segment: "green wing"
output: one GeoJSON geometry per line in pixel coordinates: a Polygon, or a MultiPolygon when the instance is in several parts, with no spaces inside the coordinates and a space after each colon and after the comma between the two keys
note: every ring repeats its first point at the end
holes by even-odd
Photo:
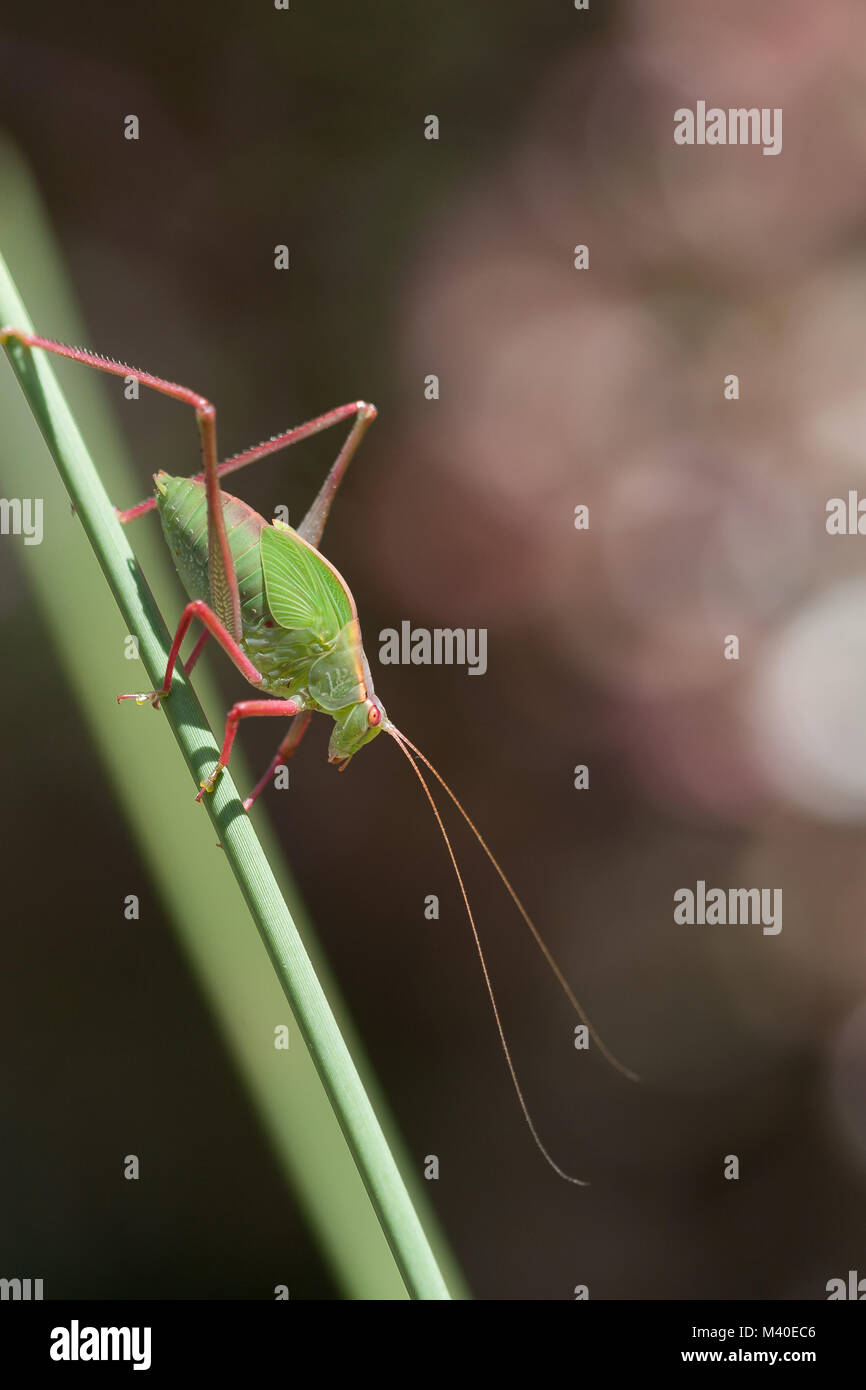
{"type": "Polygon", "coordinates": [[[291,529],[279,523],[264,527],[261,533],[261,557],[268,605],[277,623],[285,629],[308,629],[326,642],[333,641],[347,622],[355,616],[343,585],[324,560],[291,529]]]}

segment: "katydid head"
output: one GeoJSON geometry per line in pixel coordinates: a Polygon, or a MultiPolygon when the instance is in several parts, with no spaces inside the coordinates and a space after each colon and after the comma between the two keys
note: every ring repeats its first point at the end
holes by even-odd
{"type": "Polygon", "coordinates": [[[340,771],[346,766],[350,758],[388,726],[388,720],[383,706],[374,693],[369,691],[365,699],[334,714],[335,722],[329,746],[328,755],[329,762],[341,764],[340,771]]]}

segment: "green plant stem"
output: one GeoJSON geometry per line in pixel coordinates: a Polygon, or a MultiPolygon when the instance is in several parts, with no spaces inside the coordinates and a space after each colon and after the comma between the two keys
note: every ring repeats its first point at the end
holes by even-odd
{"type": "MultiPolygon", "coordinates": [[[[244,811],[230,776],[224,773],[205,803],[225,855],[253,917],[343,1131],[411,1297],[447,1300],[449,1292],[353,1061],[248,816],[244,811]]],[[[9,342],[7,354],[130,632],[137,635],[141,659],[154,689],[161,685],[169,648],[168,632],[98,475],[46,355],[9,342]]],[[[164,714],[196,783],[216,764],[219,749],[188,681],[178,668],[170,697],[163,703],[164,714]]],[[[0,257],[0,322],[34,331],[4,261],[0,257]]]]}

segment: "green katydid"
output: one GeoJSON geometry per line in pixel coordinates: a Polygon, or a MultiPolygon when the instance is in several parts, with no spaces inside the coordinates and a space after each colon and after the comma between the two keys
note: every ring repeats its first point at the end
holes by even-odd
{"type": "Polygon", "coordinates": [[[174,562],[189,597],[171,647],[161,689],[121,695],[116,698],[158,705],[169,695],[182,643],[194,619],[204,628],[183,668],[188,676],[210,635],[215,638],[248,682],[268,697],[237,702],[228,713],[218,765],[201,784],[197,800],[212,789],[229,759],[240,719],[251,717],[289,717],[291,724],[269,766],[243,805],[248,811],[278,767],[294,754],[315,711],[335,720],[327,756],[343,770],[360,749],[384,731],[398,745],[420,783],[440,831],[460,889],[511,1080],[535,1144],[554,1171],[567,1182],[586,1185],[557,1165],[539,1136],[519,1084],[465,885],[437,804],[419,763],[428,771],[450,799],[478,841],[569,1000],[604,1057],[626,1077],[637,1079],[605,1046],[584,1014],[568,983],[500,865],[455,794],[422,752],[391,722],[376,694],[364,650],[355,602],[346,581],[318,549],[333,499],[362,437],[377,414],[374,406],[362,401],[343,405],[218,463],[215,408],[206,398],[183,386],[81,349],[8,327],[0,329],[0,345],[11,339],[136,382],[193,407],[199,429],[204,467],[200,474],[184,478],[155,473],[156,495],[117,516],[124,523],[157,509],[174,562]],[[268,522],[245,503],[221,490],[220,478],[332,426],[352,420],[350,431],[313,503],[296,531],[281,521],[268,522]]]}

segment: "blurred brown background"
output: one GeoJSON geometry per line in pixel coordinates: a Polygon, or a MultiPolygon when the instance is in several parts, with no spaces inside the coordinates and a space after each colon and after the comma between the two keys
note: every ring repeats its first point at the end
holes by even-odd
{"type": "MultiPolygon", "coordinates": [[[[223,455],[346,400],[371,398],[380,412],[330,521],[325,548],[355,591],[377,689],[392,716],[451,779],[525,898],[607,1043],[646,1078],[639,1089],[573,1051],[569,1010],[479,854],[457,833],[518,1071],[542,1136],[562,1164],[593,1181],[586,1192],[559,1183],[534,1149],[511,1091],[458,897],[431,819],[396,749],[379,739],[340,779],[326,764],[323,720],[298,755],[290,807],[271,797],[276,826],[413,1155],[441,1158],[433,1199],[478,1298],[567,1298],[580,1282],[597,1298],[822,1298],[827,1279],[866,1266],[866,1044],[863,821],[866,814],[866,540],[826,535],[825,502],[865,483],[866,16],[855,0],[701,7],[678,0],[573,8],[566,4],[378,5],[153,5],[80,11],[52,4],[6,16],[0,31],[0,124],[33,163],[95,348],[197,387],[218,404],[223,455]],[[483,680],[450,667],[379,667],[377,633],[407,618],[420,627],[487,627],[491,659],[483,680]],[[701,98],[714,105],[784,108],[784,149],[675,147],[672,112],[701,98]],[[675,926],[672,893],[700,878],[711,886],[782,887],[784,930],[675,926]],[[590,245],[590,271],[572,269],[574,244],[590,245]],[[274,244],[290,246],[291,271],[273,270],[274,244]],[[440,922],[423,920],[426,894],[441,895],[440,922]],[[126,113],[141,119],[140,142],[121,138],[126,113]],[[590,791],[572,789],[575,764],[590,765],[590,791]],[[740,1182],[722,1180],[728,1153],[741,1156],[740,1182]],[[590,531],[574,531],[576,504],[590,505],[590,531]],[[729,633],[740,636],[740,662],[721,658],[729,633]],[[422,138],[427,113],[440,117],[439,142],[422,138]],[[723,378],[738,373],[740,400],[723,399],[723,378]],[[440,376],[441,400],[424,400],[427,374],[440,376]]],[[[16,931],[2,982],[5,1264],[43,1270],[56,1296],[255,1297],[291,1242],[298,1262],[293,1297],[334,1295],[170,938],[156,928],[146,968],[89,921],[80,843],[54,830],[82,813],[98,819],[102,874],[124,894],[140,870],[50,668],[8,547],[1,563],[4,923],[51,925],[55,1003],[34,1034],[31,997],[46,988],[38,934],[16,931]],[[120,1106],[164,1164],[135,1207],[97,1176],[120,1106]]],[[[154,467],[194,471],[195,429],[178,406],[141,397],[130,439],[145,496],[154,467]]],[[[298,518],[337,446],[328,435],[244,475],[236,490],[263,510],[287,501],[298,518]]],[[[275,734],[264,721],[241,732],[254,766],[265,765],[275,734]]],[[[229,703],[243,686],[212,654],[229,703]]]]}

